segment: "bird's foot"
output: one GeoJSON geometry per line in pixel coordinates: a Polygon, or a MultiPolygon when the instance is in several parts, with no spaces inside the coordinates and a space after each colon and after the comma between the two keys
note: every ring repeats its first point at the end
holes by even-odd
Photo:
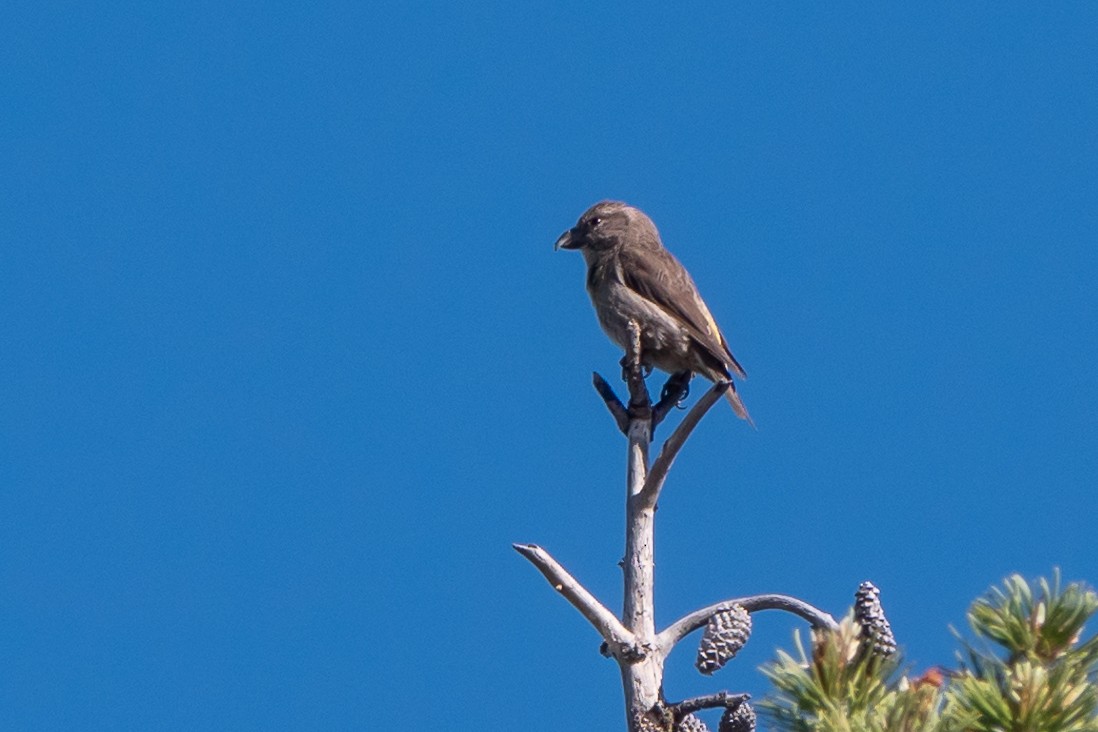
{"type": "MultiPolygon", "coordinates": [[[[621,375],[622,381],[628,382],[633,368],[633,363],[629,355],[625,355],[619,362],[621,366],[621,375]]],[[[640,366],[641,375],[643,379],[647,379],[653,371],[653,365],[641,363],[640,366]]]]}
{"type": "Polygon", "coordinates": [[[683,409],[683,405],[690,392],[690,381],[693,373],[686,371],[676,373],[666,382],[661,391],[660,402],[665,402],[669,400],[673,400],[675,406],[683,409]]]}
{"type": "Polygon", "coordinates": [[[689,393],[689,385],[693,375],[692,371],[680,371],[673,374],[662,387],[660,398],[653,411],[653,427],[661,422],[672,408],[683,408],[683,404],[689,393]]]}

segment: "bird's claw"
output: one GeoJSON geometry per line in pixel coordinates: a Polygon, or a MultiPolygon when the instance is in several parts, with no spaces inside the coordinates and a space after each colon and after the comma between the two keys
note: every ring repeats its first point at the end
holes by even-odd
{"type": "Polygon", "coordinates": [[[689,381],[683,385],[682,390],[681,396],[674,406],[679,409],[686,409],[685,404],[686,400],[690,393],[690,386],[689,381]]]}
{"type": "Polygon", "coordinates": [[[679,395],[675,402],[675,406],[680,409],[685,408],[684,404],[690,392],[690,376],[689,372],[680,372],[673,375],[664,386],[661,392],[660,402],[663,402],[677,395],[679,395]]]}
{"type": "MultiPolygon", "coordinates": [[[[632,363],[630,357],[627,355],[620,360],[621,369],[621,380],[628,383],[632,369],[632,363]]],[[[643,379],[647,379],[653,371],[653,366],[649,364],[641,364],[641,375],[643,379]]]]}

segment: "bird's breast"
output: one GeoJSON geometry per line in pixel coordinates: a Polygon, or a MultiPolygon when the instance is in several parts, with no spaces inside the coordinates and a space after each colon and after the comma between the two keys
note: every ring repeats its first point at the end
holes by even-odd
{"type": "Polygon", "coordinates": [[[672,372],[686,368],[684,360],[689,349],[689,335],[679,322],[660,307],[613,278],[589,277],[588,291],[595,309],[600,326],[615,344],[627,351],[630,346],[630,322],[636,322],[641,330],[642,361],[665,371],[672,372]]]}

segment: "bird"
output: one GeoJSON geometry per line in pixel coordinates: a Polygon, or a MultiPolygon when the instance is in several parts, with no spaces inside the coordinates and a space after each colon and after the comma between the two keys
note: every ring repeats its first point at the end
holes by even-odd
{"type": "Polygon", "coordinates": [[[587,265],[586,287],[601,327],[613,342],[628,353],[630,346],[630,321],[636,322],[641,334],[641,363],[646,367],[655,367],[670,374],[695,373],[715,383],[727,382],[726,398],[737,416],[754,424],[736,390],[732,375],[746,379],[746,373],[734,356],[689,273],[663,244],[655,224],[644,212],[623,202],[607,200],[596,203],[582,214],[575,225],[559,236],[553,249],[580,250],[587,265]]]}

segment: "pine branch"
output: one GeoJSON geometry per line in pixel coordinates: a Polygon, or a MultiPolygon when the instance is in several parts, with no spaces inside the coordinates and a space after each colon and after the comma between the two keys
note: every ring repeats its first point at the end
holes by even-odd
{"type": "Polygon", "coordinates": [[[675,720],[677,721],[688,715],[703,709],[716,708],[734,709],[750,699],[750,695],[745,693],[735,694],[725,691],[716,694],[706,695],[689,699],[676,703],[669,703],[668,707],[672,710],[675,720]]]}
{"type": "Polygon", "coordinates": [[[593,385],[605,403],[620,431],[624,434],[628,434],[629,418],[626,408],[607,381],[597,372],[593,372],[593,385]]]}
{"type": "Polygon", "coordinates": [[[659,455],[653,464],[645,484],[643,492],[653,504],[657,501],[672,464],[688,438],[701,419],[723,395],[730,386],[729,382],[720,382],[715,384],[700,398],[665,442],[662,447],[659,455]]]}
{"type": "Polygon", "coordinates": [[[839,626],[831,615],[795,597],[778,594],[764,594],[740,598],[726,600],[695,611],[679,619],[658,634],[656,643],[664,655],[669,654],[675,645],[686,636],[704,626],[710,617],[716,613],[730,609],[733,605],[740,605],[750,613],[762,610],[782,610],[802,617],[814,627],[834,629],[839,626]]]}
{"type": "Polygon", "coordinates": [[[542,548],[536,545],[515,543],[512,547],[533,564],[549,582],[551,586],[575,607],[596,629],[612,649],[630,648],[635,645],[635,638],[632,632],[625,628],[615,615],[603,605],[554,559],[542,548]]]}

